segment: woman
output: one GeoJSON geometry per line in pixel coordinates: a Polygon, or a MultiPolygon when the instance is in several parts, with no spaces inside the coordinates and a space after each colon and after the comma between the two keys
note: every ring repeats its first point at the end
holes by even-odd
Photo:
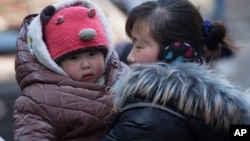
{"type": "Polygon", "coordinates": [[[127,34],[131,39],[134,45],[127,59],[130,63],[134,64],[128,72],[123,72],[111,90],[111,92],[114,97],[114,108],[119,114],[117,120],[102,141],[109,140],[136,140],[151,141],[172,140],[176,141],[189,140],[200,140],[204,141],[209,140],[229,140],[229,128],[231,124],[250,124],[249,100],[246,100],[246,93],[214,73],[207,69],[206,62],[211,61],[220,55],[220,50],[224,47],[233,51],[238,49],[231,45],[224,40],[226,34],[224,25],[217,22],[204,21],[198,11],[189,1],[183,0],[159,0],[144,3],[134,8],[128,17],[126,25],[126,30],[127,34]],[[155,64],[150,64],[154,62],[162,62],[155,64]]]}

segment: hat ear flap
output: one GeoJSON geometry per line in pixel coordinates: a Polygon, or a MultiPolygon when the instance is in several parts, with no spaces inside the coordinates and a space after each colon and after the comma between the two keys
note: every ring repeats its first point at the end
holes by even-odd
{"type": "Polygon", "coordinates": [[[40,15],[40,19],[43,24],[45,24],[49,21],[56,11],[56,8],[54,6],[50,5],[46,7],[42,10],[42,11],[40,15]]]}

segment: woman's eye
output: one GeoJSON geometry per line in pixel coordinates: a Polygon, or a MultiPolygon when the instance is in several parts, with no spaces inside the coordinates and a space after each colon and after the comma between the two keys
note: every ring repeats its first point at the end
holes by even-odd
{"type": "Polygon", "coordinates": [[[144,47],[138,46],[135,47],[138,49],[142,49],[144,47]]]}

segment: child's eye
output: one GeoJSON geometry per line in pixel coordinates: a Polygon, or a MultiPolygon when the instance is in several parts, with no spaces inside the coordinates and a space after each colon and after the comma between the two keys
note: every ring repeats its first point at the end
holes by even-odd
{"type": "Polygon", "coordinates": [[[97,52],[89,52],[89,56],[94,56],[96,53],[97,52]]]}
{"type": "Polygon", "coordinates": [[[76,55],[69,57],[70,60],[75,60],[79,57],[76,55]]]}
{"type": "Polygon", "coordinates": [[[101,52],[95,51],[91,52],[89,52],[89,56],[93,56],[99,54],[101,52]]]}

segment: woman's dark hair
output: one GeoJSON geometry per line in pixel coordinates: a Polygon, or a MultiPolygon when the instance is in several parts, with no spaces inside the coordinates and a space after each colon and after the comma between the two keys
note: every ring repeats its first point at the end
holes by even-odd
{"type": "MultiPolygon", "coordinates": [[[[224,40],[226,33],[225,27],[223,23],[217,22],[211,22],[207,28],[206,33],[210,36],[205,36],[205,30],[204,21],[201,15],[196,7],[190,2],[186,0],[159,0],[157,1],[152,1],[146,2],[136,7],[129,13],[125,28],[127,34],[131,39],[132,37],[131,31],[132,33],[133,28],[137,28],[140,27],[140,24],[147,24],[149,28],[149,33],[152,38],[157,42],[162,49],[168,45],[176,41],[189,43],[194,47],[197,52],[207,60],[209,60],[212,58],[219,57],[222,49],[222,47],[234,52],[238,49],[231,45],[224,40]]],[[[162,56],[160,53],[159,57],[160,61],[162,56]]]]}

